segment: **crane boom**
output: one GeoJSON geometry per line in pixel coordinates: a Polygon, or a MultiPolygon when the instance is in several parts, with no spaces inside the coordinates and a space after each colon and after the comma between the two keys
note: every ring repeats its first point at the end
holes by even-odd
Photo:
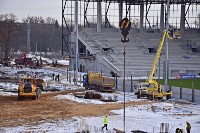
{"type": "Polygon", "coordinates": [[[161,51],[163,47],[164,42],[166,37],[170,39],[174,39],[168,35],[168,31],[166,30],[164,30],[164,32],[158,48],[152,65],[151,70],[149,77],[149,79],[145,82],[141,82],[136,85],[136,90],[138,90],[134,93],[137,95],[137,98],[144,97],[148,97],[146,98],[151,99],[155,98],[159,100],[161,100],[165,95],[167,100],[168,99],[171,98],[172,94],[172,91],[163,92],[162,89],[162,85],[158,86],[158,84],[156,80],[153,80],[153,75],[155,71],[156,67],[157,64],[160,57],[161,51]]]}
{"type": "Polygon", "coordinates": [[[164,30],[164,33],[160,42],[159,46],[157,50],[157,52],[152,65],[151,70],[149,77],[148,81],[149,79],[149,83],[151,81],[153,81],[153,75],[155,71],[156,67],[157,64],[160,57],[161,51],[162,50],[165,39],[165,37],[169,37],[167,38],[171,39],[173,38],[168,35],[168,31],[166,30],[164,30]]]}

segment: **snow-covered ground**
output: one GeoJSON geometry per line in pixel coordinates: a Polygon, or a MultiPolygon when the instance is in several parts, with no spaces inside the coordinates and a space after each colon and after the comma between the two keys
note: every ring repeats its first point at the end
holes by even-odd
{"type": "MultiPolygon", "coordinates": [[[[149,104],[145,105],[137,106],[131,106],[126,108],[125,115],[126,126],[125,127],[126,132],[129,133],[134,130],[139,130],[146,131],[149,133],[158,133],[160,130],[160,123],[169,123],[169,132],[174,133],[177,127],[181,128],[185,130],[185,121],[189,121],[192,127],[191,133],[199,133],[200,127],[200,105],[182,105],[171,103],[160,102],[160,103],[149,104]]],[[[2,131],[6,133],[14,133],[22,131],[29,131],[40,132],[45,131],[51,133],[59,132],[60,133],[73,133],[76,131],[80,131],[84,129],[89,129],[93,133],[102,133],[101,128],[103,125],[103,116],[101,117],[75,117],[72,119],[64,119],[45,121],[41,121],[41,124],[33,126],[31,125],[27,125],[15,127],[5,128],[0,128],[0,132],[2,131]]],[[[123,130],[123,109],[119,110],[115,110],[111,111],[116,115],[108,116],[108,122],[109,120],[108,126],[109,132],[113,132],[113,127],[118,129],[123,130]]]]}
{"type": "Polygon", "coordinates": [[[54,71],[50,70],[43,68],[45,69],[35,69],[27,68],[19,69],[7,67],[0,69],[0,71],[1,71],[5,72],[8,76],[12,78],[13,77],[20,77],[24,74],[25,75],[30,75],[35,77],[35,76],[40,78],[49,79],[52,74],[54,71]]]}
{"type": "Polygon", "coordinates": [[[18,85],[13,83],[0,83],[0,95],[18,95],[16,93],[8,92],[4,92],[3,90],[17,91],[18,87],[18,85]]]}
{"type": "MultiPolygon", "coordinates": [[[[172,100],[173,101],[167,102],[158,102],[151,104],[132,106],[126,107],[125,110],[126,132],[129,133],[134,130],[139,130],[146,131],[149,133],[158,133],[160,130],[160,123],[169,123],[169,129],[170,133],[174,133],[177,127],[185,129],[185,122],[189,121],[192,127],[191,133],[200,133],[200,105],[188,104],[179,104],[172,100]]],[[[43,120],[38,124],[32,123],[34,124],[14,127],[0,127],[0,133],[16,133],[28,131],[32,131],[32,133],[40,133],[44,131],[51,133],[73,133],[77,131],[81,131],[83,129],[89,129],[93,133],[102,133],[101,127],[103,126],[103,116],[99,117],[78,117],[78,116],[71,119],[45,120],[43,120]]],[[[73,83],[69,83],[61,72],[57,70],[57,71],[46,69],[31,69],[27,68],[21,69],[17,69],[3,68],[2,70],[10,75],[15,75],[21,71],[26,71],[36,73],[41,73],[45,81],[49,81],[51,83],[47,84],[51,87],[56,87],[61,90],[72,89],[78,89],[82,88],[82,84],[79,84],[80,87],[74,86],[73,83]],[[59,73],[63,78],[60,82],[52,81],[51,77],[52,73],[59,73]]],[[[102,93],[102,96],[106,99],[110,97],[117,100],[117,102],[112,102],[106,103],[99,100],[91,100],[74,97],[72,94],[55,96],[56,99],[67,99],[84,104],[114,104],[123,102],[123,92],[116,92],[112,94],[102,93]]],[[[113,127],[123,131],[123,108],[118,110],[112,110],[114,115],[108,115],[108,125],[109,133],[113,133],[113,127]]],[[[131,101],[139,101],[133,93],[127,93],[125,98],[126,102],[131,101]]],[[[9,83],[0,83],[0,88],[4,88],[16,89],[17,85],[9,83]]],[[[16,93],[2,92],[0,90],[0,95],[17,95],[16,93]]]]}
{"type": "MultiPolygon", "coordinates": [[[[57,60],[57,63],[63,65],[67,65],[68,67],[69,63],[69,60],[57,60]]],[[[51,64],[53,60],[48,58],[42,57],[40,58],[43,60],[44,60],[50,64],[51,64]]]]}
{"type": "MultiPolygon", "coordinates": [[[[200,127],[200,106],[194,106],[190,105],[184,106],[179,105],[170,103],[157,103],[155,104],[151,104],[139,106],[135,106],[127,107],[125,112],[126,126],[126,132],[130,133],[131,131],[135,130],[139,130],[146,131],[149,133],[154,133],[152,132],[158,133],[160,129],[160,124],[163,123],[169,123],[169,131],[173,133],[177,127],[181,128],[185,130],[185,121],[189,121],[192,126],[192,128],[191,132],[194,133],[199,133],[200,127]]],[[[123,130],[123,109],[119,109],[121,110],[113,110],[113,112],[117,115],[109,116],[108,115],[109,121],[109,129],[116,128],[123,130]]],[[[84,119],[87,124],[95,126],[96,125],[102,125],[102,117],[89,117],[84,119]]]]}
{"type": "MultiPolygon", "coordinates": [[[[125,109],[126,118],[126,132],[130,132],[134,130],[138,130],[147,131],[148,133],[159,132],[161,123],[169,123],[169,128],[170,132],[174,132],[177,127],[184,129],[185,129],[185,122],[188,121],[191,123],[192,127],[192,133],[197,133],[200,129],[200,105],[196,105],[188,104],[184,105],[175,103],[173,100],[170,102],[159,102],[152,104],[134,106],[130,106],[125,109]]],[[[117,128],[118,129],[123,130],[123,109],[119,109],[121,110],[115,110],[111,111],[116,115],[109,116],[109,129],[117,128]]],[[[115,104],[112,102],[106,103],[99,100],[91,100],[74,97],[72,94],[68,94],[70,95],[62,95],[56,96],[56,98],[61,99],[67,99],[81,103],[86,104],[115,104]]],[[[84,117],[86,118],[82,118],[84,122],[86,125],[90,125],[92,127],[101,127],[103,117],[84,117]]],[[[123,92],[117,92],[113,94],[107,94],[102,93],[103,97],[116,96],[118,100],[117,103],[123,102],[123,92]]],[[[138,101],[134,95],[133,93],[126,93],[126,102],[131,101],[138,101]]]]}
{"type": "MultiPolygon", "coordinates": [[[[2,67],[1,69],[0,67],[0,71],[5,72],[9,77],[14,78],[18,78],[23,76],[24,75],[30,75],[34,77],[41,78],[46,82],[48,83],[46,87],[49,89],[65,90],[69,90],[82,89],[82,83],[78,82],[78,85],[80,86],[75,86],[73,82],[69,83],[69,81],[67,81],[65,74],[68,71],[64,69],[62,69],[52,68],[48,67],[40,69],[33,69],[27,68],[19,69],[7,67],[2,67]],[[60,76],[60,81],[54,81],[52,80],[52,76],[53,72],[55,74],[59,74],[60,76]]],[[[0,95],[15,95],[15,94],[8,92],[6,93],[1,91],[4,90],[8,90],[12,91],[14,87],[15,88],[18,89],[18,85],[13,83],[1,83],[0,81],[0,95]]],[[[78,80],[79,81],[85,73],[79,73],[78,80]],[[80,76],[81,74],[81,78],[80,76]]],[[[74,71],[70,72],[68,73],[74,73],[72,72],[74,71]]],[[[71,78],[73,78],[72,76],[71,78]]],[[[72,75],[73,77],[73,74],[72,75]]],[[[16,82],[17,84],[17,81],[16,82]]]]}
{"type": "MultiPolygon", "coordinates": [[[[98,93],[102,95],[102,99],[106,99],[107,100],[109,99],[116,100],[116,102],[104,102],[100,100],[96,99],[98,100],[94,99],[85,99],[76,97],[72,94],[64,95],[59,95],[55,97],[58,99],[66,99],[80,103],[87,104],[110,104],[119,103],[123,103],[124,97],[124,96],[123,92],[121,92],[117,91],[119,92],[109,93],[98,93]]],[[[145,99],[136,99],[136,95],[135,97],[134,93],[125,93],[125,100],[126,102],[133,101],[141,101],[145,99]]]]}
{"type": "Polygon", "coordinates": [[[69,65],[69,61],[65,60],[58,60],[58,64],[67,65],[69,65]]]}

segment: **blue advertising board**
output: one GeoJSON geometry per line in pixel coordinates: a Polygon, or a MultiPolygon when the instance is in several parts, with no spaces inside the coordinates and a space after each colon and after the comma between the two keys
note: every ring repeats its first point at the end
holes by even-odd
{"type": "Polygon", "coordinates": [[[175,77],[177,78],[182,78],[180,79],[191,78],[195,78],[197,77],[193,74],[180,74],[175,77]]]}

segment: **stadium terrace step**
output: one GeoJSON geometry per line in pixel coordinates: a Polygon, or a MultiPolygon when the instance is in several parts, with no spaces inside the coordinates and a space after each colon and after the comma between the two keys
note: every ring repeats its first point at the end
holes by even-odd
{"type": "MultiPolygon", "coordinates": [[[[123,54],[124,50],[124,46],[121,41],[121,37],[122,37],[121,33],[118,29],[112,28],[103,28],[101,32],[96,33],[96,28],[84,28],[80,32],[80,36],[85,42],[87,48],[94,53],[99,54],[102,58],[105,57],[108,61],[104,61],[104,65],[112,71],[120,71],[122,77],[123,67],[123,61],[124,57],[123,54]],[[103,51],[103,48],[112,48],[112,52],[107,52],[103,51]]],[[[141,76],[146,76],[149,72],[155,56],[155,53],[148,53],[148,48],[152,47],[153,48],[157,48],[162,36],[162,32],[158,33],[151,33],[139,32],[136,30],[132,30],[128,36],[130,41],[126,45],[126,62],[127,68],[126,72],[129,73],[125,76],[130,76],[131,73],[135,73],[140,72],[141,76]]],[[[184,36],[183,34],[181,39],[177,39],[169,40],[169,61],[170,71],[177,70],[177,69],[181,71],[192,70],[200,72],[200,68],[199,55],[195,55],[189,52],[184,49],[188,39],[194,40],[200,45],[199,33],[197,34],[191,34],[187,33],[184,36]],[[190,58],[183,58],[188,57],[190,58]]],[[[166,48],[164,43],[163,51],[161,57],[161,69],[163,69],[163,65],[165,60],[165,50],[166,48]]]]}

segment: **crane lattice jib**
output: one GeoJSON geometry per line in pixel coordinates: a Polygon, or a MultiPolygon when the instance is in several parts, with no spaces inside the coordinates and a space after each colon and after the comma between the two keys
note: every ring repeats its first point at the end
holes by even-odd
{"type": "Polygon", "coordinates": [[[165,39],[165,37],[169,38],[170,39],[174,39],[168,35],[168,31],[166,30],[165,29],[161,40],[159,46],[157,50],[156,57],[155,55],[154,61],[152,65],[152,66],[149,78],[148,80],[151,81],[153,80],[153,75],[155,71],[156,67],[157,64],[160,57],[161,51],[162,50],[165,39]]]}

